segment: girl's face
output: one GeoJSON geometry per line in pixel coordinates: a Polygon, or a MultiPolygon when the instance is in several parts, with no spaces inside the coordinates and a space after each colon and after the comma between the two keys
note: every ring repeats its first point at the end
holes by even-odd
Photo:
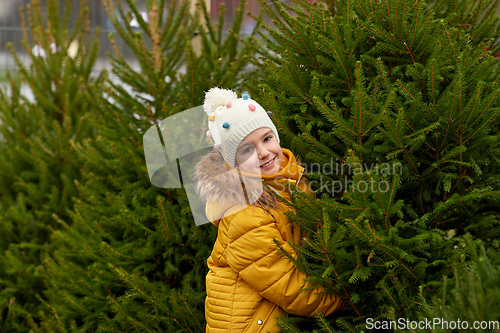
{"type": "Polygon", "coordinates": [[[282,150],[272,130],[268,127],[264,127],[255,130],[245,137],[245,138],[240,144],[236,153],[235,164],[239,169],[248,173],[254,174],[271,175],[276,173],[280,170],[280,166],[283,158],[282,150]]]}

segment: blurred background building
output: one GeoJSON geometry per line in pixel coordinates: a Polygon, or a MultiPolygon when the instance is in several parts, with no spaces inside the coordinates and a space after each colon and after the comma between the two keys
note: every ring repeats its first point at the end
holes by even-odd
{"type": "MultiPolygon", "coordinates": [[[[11,53],[7,47],[7,42],[12,42],[15,50],[23,62],[29,63],[30,59],[22,46],[23,34],[21,26],[21,15],[18,8],[27,6],[32,0],[0,0],[0,83],[5,81],[5,75],[6,71],[15,71],[17,66],[11,53]]],[[[107,50],[114,54],[108,38],[108,33],[115,31],[102,4],[102,0],[87,0],[86,5],[89,8],[90,22],[93,37],[96,27],[100,28],[99,40],[100,52],[94,71],[99,71],[104,67],[109,66],[109,59],[106,55],[107,50]]],[[[227,30],[232,26],[234,19],[236,9],[239,7],[241,0],[204,0],[207,6],[210,16],[211,22],[217,22],[219,18],[220,5],[224,3],[226,8],[223,35],[227,34],[227,30]]],[[[126,59],[129,58],[133,63],[135,58],[132,52],[123,42],[118,35],[115,34],[117,45],[120,50],[126,59]]],[[[255,21],[249,16],[245,14],[243,23],[242,34],[244,35],[251,32],[255,26],[255,21]]],[[[246,10],[257,16],[260,10],[260,5],[259,0],[247,0],[246,10]]],[[[143,17],[147,19],[146,0],[135,0],[143,17]]],[[[80,0],[71,0],[71,9],[73,22],[76,17],[80,0]]],[[[127,8],[125,0],[114,0],[120,2],[124,8],[127,8]]],[[[43,9],[46,5],[47,0],[40,0],[43,9]]],[[[265,21],[266,24],[273,25],[269,17],[265,21]]],[[[40,51],[30,42],[35,53],[40,51]]],[[[137,25],[133,18],[130,23],[137,25]]],[[[289,3],[293,2],[290,0],[281,0],[289,3]]],[[[196,0],[192,0],[192,9],[196,0]]],[[[272,6],[271,0],[268,1],[269,5],[272,6]]],[[[193,41],[193,45],[196,45],[196,41],[193,41]]],[[[500,9],[496,12],[500,14],[500,9]]],[[[311,2],[314,0],[306,0],[311,2]]]]}
{"type": "MultiPolygon", "coordinates": [[[[21,15],[19,10],[20,6],[25,8],[30,2],[30,0],[0,0],[0,81],[5,80],[5,71],[16,71],[16,65],[14,58],[7,47],[7,42],[12,42],[16,52],[20,57],[22,61],[29,63],[30,59],[21,43],[23,39],[23,34],[21,26],[21,15]]],[[[106,51],[113,53],[108,37],[109,33],[115,31],[105,10],[101,0],[87,0],[87,7],[89,8],[91,29],[93,35],[97,26],[100,28],[99,42],[100,46],[100,54],[94,70],[98,71],[104,67],[109,65],[109,60],[106,56],[106,51]]],[[[205,0],[210,14],[210,18],[213,23],[218,21],[220,5],[224,3],[226,7],[225,17],[224,32],[226,33],[233,23],[235,12],[240,4],[240,0],[231,0],[227,1],[217,0],[205,0]]],[[[243,34],[251,32],[255,26],[255,22],[250,16],[245,15],[243,26],[243,34]]],[[[131,49],[127,48],[117,35],[115,34],[118,46],[126,58],[134,59],[131,49]]],[[[256,15],[260,12],[258,0],[248,0],[246,10],[256,15]]],[[[142,13],[143,17],[147,18],[147,13],[145,0],[137,0],[138,8],[142,13]]],[[[72,19],[76,19],[78,8],[79,0],[71,0],[72,8],[71,7],[72,19]]],[[[46,0],[40,0],[43,9],[46,5],[46,0]]],[[[128,8],[124,0],[120,0],[124,8],[128,8]]],[[[33,50],[36,54],[39,50],[35,45],[33,50]]],[[[136,24],[132,18],[131,25],[136,24]]]]}

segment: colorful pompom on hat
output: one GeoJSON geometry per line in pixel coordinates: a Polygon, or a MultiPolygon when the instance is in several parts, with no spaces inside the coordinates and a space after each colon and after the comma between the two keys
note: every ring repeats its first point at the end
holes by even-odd
{"type": "Polygon", "coordinates": [[[235,157],[238,146],[245,137],[255,130],[260,128],[267,127],[273,131],[279,143],[279,136],[275,126],[270,117],[271,113],[266,112],[257,102],[249,98],[248,94],[243,94],[242,98],[238,98],[236,93],[230,90],[213,87],[205,94],[204,109],[208,116],[208,124],[209,130],[206,134],[214,140],[214,149],[220,149],[223,157],[226,162],[231,168],[235,168],[235,157]]]}

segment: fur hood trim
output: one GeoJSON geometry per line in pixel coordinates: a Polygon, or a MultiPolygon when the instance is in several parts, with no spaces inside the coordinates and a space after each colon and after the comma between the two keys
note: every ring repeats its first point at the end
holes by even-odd
{"type": "Polygon", "coordinates": [[[207,218],[215,224],[215,221],[221,218],[227,210],[234,206],[238,206],[242,209],[251,203],[268,211],[274,209],[278,209],[278,201],[275,192],[275,187],[286,180],[290,180],[296,184],[300,182],[304,169],[300,164],[300,159],[295,157],[292,152],[283,148],[282,149],[286,164],[276,175],[270,176],[253,177],[247,175],[243,172],[230,168],[224,160],[221,153],[215,149],[202,157],[195,167],[193,181],[200,199],[206,203],[206,208],[207,218]]]}
{"type": "Polygon", "coordinates": [[[254,202],[256,206],[259,206],[267,210],[271,208],[277,209],[278,205],[276,197],[272,190],[263,182],[262,178],[254,178],[243,175],[235,169],[228,170],[221,153],[216,150],[214,150],[202,157],[195,167],[193,182],[201,199],[207,203],[207,214],[209,211],[208,206],[213,205],[212,209],[215,208],[214,216],[207,216],[207,218],[213,222],[221,217],[226,210],[236,205],[243,207],[247,206],[249,202],[254,202]]]}

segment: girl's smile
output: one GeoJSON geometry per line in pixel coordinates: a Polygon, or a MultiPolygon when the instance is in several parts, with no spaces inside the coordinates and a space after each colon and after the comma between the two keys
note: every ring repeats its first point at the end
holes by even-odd
{"type": "Polygon", "coordinates": [[[236,153],[236,164],[240,170],[253,174],[271,175],[279,172],[283,154],[280,146],[272,130],[266,126],[255,130],[246,137],[241,143],[236,153]]]}

